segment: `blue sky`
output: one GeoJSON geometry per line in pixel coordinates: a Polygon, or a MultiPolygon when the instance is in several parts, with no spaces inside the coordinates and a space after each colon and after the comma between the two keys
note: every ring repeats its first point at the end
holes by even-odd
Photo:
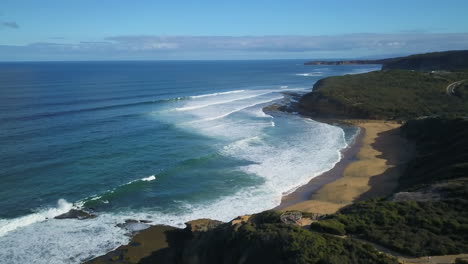
{"type": "Polygon", "coordinates": [[[441,50],[468,48],[468,1],[462,0],[389,1],[379,0],[321,0],[287,1],[283,0],[257,1],[215,1],[85,0],[68,1],[64,0],[2,0],[0,7],[0,61],[11,60],[90,60],[135,59],[242,59],[255,58],[264,59],[287,58],[345,58],[394,55],[441,50]]]}

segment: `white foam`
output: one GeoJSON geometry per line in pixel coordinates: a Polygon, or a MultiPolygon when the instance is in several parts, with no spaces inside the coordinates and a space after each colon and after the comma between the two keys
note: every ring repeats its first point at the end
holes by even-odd
{"type": "MultiPolygon", "coordinates": [[[[12,263],[79,263],[92,256],[101,255],[118,246],[128,242],[126,231],[114,225],[128,219],[150,219],[155,224],[162,224],[183,227],[185,222],[200,218],[207,218],[228,221],[242,214],[250,214],[273,208],[280,203],[282,195],[289,192],[306,183],[312,178],[333,167],[340,158],[340,150],[346,146],[343,129],[290,115],[273,117],[262,112],[262,104],[281,98],[281,94],[265,94],[260,96],[209,106],[204,109],[197,109],[176,113],[191,121],[222,116],[224,117],[190,124],[186,128],[211,137],[222,137],[229,142],[219,148],[219,152],[223,155],[242,160],[251,161],[250,165],[239,167],[238,169],[262,180],[262,184],[243,188],[232,194],[191,205],[185,201],[180,202],[180,209],[168,214],[156,211],[132,212],[113,214],[100,214],[96,219],[80,220],[73,219],[57,220],[52,218],[71,209],[71,205],[63,200],[57,208],[48,209],[35,214],[34,221],[23,221],[32,216],[27,216],[9,220],[0,220],[0,226],[4,228],[9,227],[0,238],[0,243],[3,248],[0,252],[0,259],[7,259],[12,263]],[[281,138],[265,132],[270,130],[279,131],[281,138]],[[50,215],[49,220],[45,220],[45,215],[50,215]]],[[[200,98],[217,98],[225,101],[228,94],[216,93],[200,98]]],[[[154,181],[156,176],[152,175],[126,183],[154,181]]],[[[173,113],[167,113],[167,120],[174,122],[173,113]]],[[[245,95],[250,91],[238,90],[233,93],[245,95]]],[[[97,196],[90,199],[102,198],[97,196]]]]}
{"type": "MultiPolygon", "coordinates": [[[[270,140],[258,130],[252,135],[250,130],[244,133],[244,137],[222,147],[219,152],[224,155],[250,161],[251,165],[238,168],[252,175],[256,175],[264,180],[263,184],[244,188],[233,194],[199,204],[191,204],[181,201],[180,205],[182,214],[163,214],[156,212],[135,213],[134,217],[155,219],[153,222],[182,227],[186,221],[201,218],[207,218],[225,221],[229,221],[239,215],[255,213],[276,207],[280,203],[282,195],[291,192],[314,177],[332,168],[341,158],[340,150],[347,146],[344,137],[344,132],[341,128],[297,117],[286,116],[286,117],[275,117],[277,125],[276,129],[287,129],[294,128],[290,135],[286,135],[281,140],[277,138],[270,140]]],[[[231,127],[231,131],[238,128],[231,127]]]]}
{"type": "Polygon", "coordinates": [[[59,199],[57,203],[57,208],[50,208],[31,214],[22,217],[16,218],[10,220],[2,219],[0,221],[0,237],[3,236],[9,232],[17,229],[23,227],[39,222],[46,221],[47,219],[51,219],[59,215],[63,214],[67,212],[74,207],[72,204],[63,199],[59,199]]]}
{"type": "Polygon", "coordinates": [[[212,106],[224,104],[234,102],[240,100],[248,99],[256,97],[262,95],[270,93],[272,91],[267,91],[265,92],[256,94],[243,97],[236,98],[222,101],[216,101],[209,103],[202,104],[198,104],[192,105],[194,104],[189,104],[189,106],[187,106],[175,108],[176,111],[185,111],[198,109],[207,107],[212,106]]]}
{"type": "Polygon", "coordinates": [[[83,220],[71,219],[51,219],[44,221],[38,222],[10,232],[0,238],[0,243],[3,247],[0,251],[0,260],[9,262],[3,262],[1,263],[18,264],[27,263],[46,264],[81,263],[90,257],[104,254],[122,244],[128,243],[129,237],[125,235],[126,230],[117,227],[114,225],[124,221],[111,215],[104,214],[94,219],[83,220]]]}
{"type": "Polygon", "coordinates": [[[312,72],[308,73],[299,73],[294,75],[300,76],[315,77],[319,76],[323,76],[323,72],[312,72]]]}
{"type": "Polygon", "coordinates": [[[194,96],[190,96],[190,98],[197,98],[210,97],[214,96],[230,94],[237,93],[241,93],[245,91],[246,90],[232,90],[234,91],[220,92],[208,94],[198,95],[194,96]]]}
{"type": "Polygon", "coordinates": [[[140,179],[143,181],[149,181],[147,182],[152,181],[156,179],[155,175],[151,175],[151,176],[144,178],[140,179]]]}
{"type": "MultiPolygon", "coordinates": [[[[340,150],[346,146],[343,129],[317,122],[303,121],[307,123],[302,128],[300,133],[291,132],[293,135],[285,135],[281,141],[275,142],[262,141],[261,143],[249,144],[245,141],[238,141],[226,146],[223,150],[224,154],[246,160],[253,161],[254,164],[241,168],[246,172],[258,175],[264,178],[271,184],[272,192],[279,196],[283,193],[289,192],[306,183],[313,177],[332,168],[336,162],[340,161],[340,150]]],[[[276,124],[284,129],[284,123],[279,125],[277,119],[276,124]]],[[[299,123],[302,118],[296,117],[296,122],[299,123]]],[[[294,129],[299,129],[296,125],[294,129]]]]}
{"type": "Polygon", "coordinates": [[[242,104],[241,106],[234,109],[228,111],[220,115],[208,117],[200,119],[195,120],[188,123],[193,123],[210,121],[223,118],[228,116],[232,114],[251,107],[258,105],[267,103],[283,98],[283,96],[279,95],[278,96],[272,97],[266,100],[258,101],[253,102],[255,103],[247,104],[248,105],[242,104]]]}

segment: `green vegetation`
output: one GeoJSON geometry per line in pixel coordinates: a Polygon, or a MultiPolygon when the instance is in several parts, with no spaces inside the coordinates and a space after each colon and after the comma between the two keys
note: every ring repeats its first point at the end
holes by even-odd
{"type": "Polygon", "coordinates": [[[396,202],[381,200],[373,200],[357,203],[343,210],[339,214],[332,216],[330,220],[338,221],[345,225],[346,233],[374,242],[398,252],[414,256],[455,254],[468,252],[468,211],[468,200],[447,203],[438,201],[430,202],[418,202],[412,201],[396,202]]]}
{"type": "MultiPolygon", "coordinates": [[[[163,253],[164,258],[156,253],[146,259],[141,263],[158,263],[156,260],[165,260],[159,263],[222,263],[228,264],[233,263],[291,263],[298,264],[325,263],[329,264],[366,263],[399,263],[394,259],[380,253],[371,246],[351,239],[336,238],[325,234],[316,233],[294,225],[288,225],[280,222],[280,214],[273,211],[267,211],[254,216],[246,223],[235,226],[228,224],[223,225],[204,233],[200,233],[188,238],[182,242],[178,242],[179,247],[173,251],[169,250],[163,253]]],[[[176,243],[169,241],[170,245],[176,243]]]]}
{"type": "Polygon", "coordinates": [[[405,120],[423,116],[445,115],[450,116],[462,116],[468,114],[468,98],[466,94],[466,87],[454,90],[460,94],[453,95],[447,94],[447,86],[453,82],[468,79],[468,72],[452,73],[428,73],[399,70],[391,70],[389,71],[378,71],[362,74],[331,77],[320,80],[314,85],[314,91],[301,98],[299,107],[305,112],[315,114],[319,116],[329,116],[380,119],[401,119],[405,120]]]}
{"type": "Polygon", "coordinates": [[[342,236],[346,234],[345,227],[345,225],[339,221],[335,219],[326,219],[328,220],[324,220],[317,222],[312,223],[310,227],[312,231],[313,230],[319,232],[327,233],[342,236]]]}
{"type": "MultiPolygon", "coordinates": [[[[406,137],[415,142],[418,149],[419,155],[410,162],[405,173],[400,179],[400,189],[418,188],[438,182],[451,179],[459,179],[456,181],[451,181],[452,185],[457,185],[456,182],[463,181],[464,178],[468,178],[468,120],[460,118],[456,119],[432,118],[413,120],[407,122],[402,128],[402,130],[406,137]]],[[[468,191],[465,192],[466,196],[468,198],[468,191]]]]}

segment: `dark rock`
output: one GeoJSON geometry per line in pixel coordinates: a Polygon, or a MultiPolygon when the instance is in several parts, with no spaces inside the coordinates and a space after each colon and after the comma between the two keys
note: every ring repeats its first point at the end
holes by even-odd
{"type": "Polygon", "coordinates": [[[200,219],[196,220],[190,221],[184,224],[186,224],[186,230],[193,232],[205,232],[218,226],[224,223],[222,222],[217,220],[205,219],[200,219]]]}
{"type": "Polygon", "coordinates": [[[146,229],[150,227],[150,225],[137,220],[132,219],[129,219],[125,220],[125,223],[120,223],[116,225],[116,226],[127,230],[133,233],[134,232],[138,232],[142,230],[146,229]]]}
{"type": "Polygon", "coordinates": [[[96,215],[89,213],[83,210],[72,209],[68,212],[54,217],[54,219],[79,219],[77,220],[91,219],[96,217],[96,215]]]}
{"type": "Polygon", "coordinates": [[[302,213],[298,211],[289,211],[291,212],[286,212],[281,215],[280,218],[283,223],[288,224],[298,224],[299,222],[302,218],[302,213]]]}

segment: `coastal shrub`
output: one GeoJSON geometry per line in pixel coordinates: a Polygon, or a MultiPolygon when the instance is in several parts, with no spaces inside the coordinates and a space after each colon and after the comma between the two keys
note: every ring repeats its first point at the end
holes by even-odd
{"type": "Polygon", "coordinates": [[[468,79],[468,72],[462,72],[438,74],[401,70],[388,70],[384,71],[377,71],[361,74],[330,77],[319,80],[314,86],[313,92],[308,94],[301,98],[300,103],[302,110],[320,115],[339,115],[358,118],[406,120],[423,116],[465,116],[468,112],[468,101],[465,96],[465,88],[460,88],[461,95],[448,95],[446,89],[449,84],[461,80],[468,79]]]}
{"type": "Polygon", "coordinates": [[[314,231],[328,233],[341,236],[346,234],[344,224],[335,219],[326,219],[328,220],[324,220],[317,222],[315,222],[311,224],[310,229],[314,231]]]}
{"type": "Polygon", "coordinates": [[[468,252],[468,213],[466,209],[468,205],[467,201],[458,199],[457,202],[444,202],[440,201],[428,202],[416,202],[412,201],[398,202],[387,201],[382,199],[359,202],[343,209],[339,214],[333,215],[331,219],[342,223],[347,233],[376,243],[399,252],[415,256],[455,254],[468,252]]]}
{"type": "Polygon", "coordinates": [[[369,264],[373,263],[392,264],[398,263],[395,259],[379,252],[371,246],[349,238],[339,238],[311,231],[296,225],[280,223],[276,222],[280,213],[270,211],[252,216],[250,220],[237,226],[229,224],[221,225],[209,231],[182,238],[183,241],[176,241],[168,240],[169,245],[174,245],[159,252],[154,253],[149,257],[145,258],[141,263],[181,263],[214,264],[222,263],[226,264],[245,263],[311,264],[318,263],[349,264],[356,263],[369,264]]]}
{"type": "Polygon", "coordinates": [[[262,224],[266,224],[268,223],[270,224],[281,223],[281,218],[280,220],[281,213],[277,211],[272,210],[268,210],[257,214],[253,215],[250,220],[251,221],[258,225],[262,224]]]}
{"type": "Polygon", "coordinates": [[[417,149],[417,156],[409,163],[405,172],[400,178],[400,190],[409,190],[418,188],[439,182],[466,177],[468,176],[468,120],[463,118],[424,118],[426,119],[413,120],[409,121],[402,127],[402,131],[407,138],[415,142],[417,149]]]}

